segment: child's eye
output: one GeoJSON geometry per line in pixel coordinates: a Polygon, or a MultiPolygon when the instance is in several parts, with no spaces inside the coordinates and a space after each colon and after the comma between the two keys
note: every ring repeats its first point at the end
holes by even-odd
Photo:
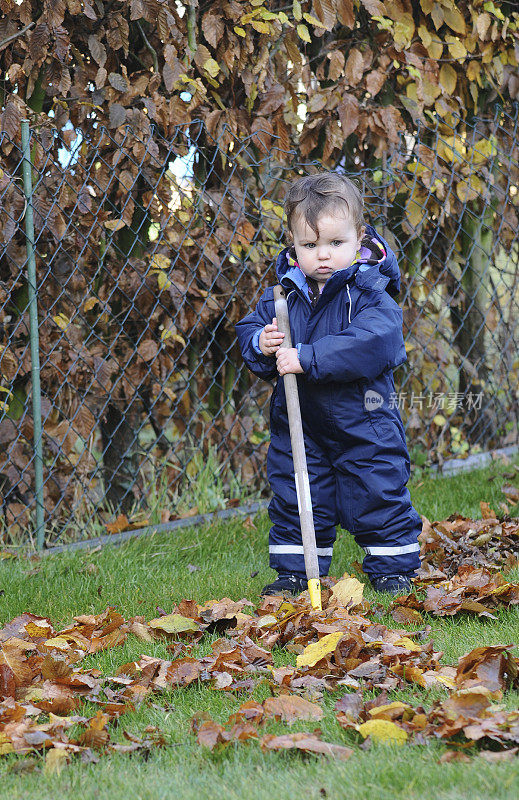
{"type": "Polygon", "coordinates": [[[332,244],[336,246],[339,246],[343,243],[342,240],[333,240],[332,244]]]}
{"type": "Polygon", "coordinates": [[[307,243],[303,246],[306,248],[313,248],[315,245],[315,243],[307,243]]]}

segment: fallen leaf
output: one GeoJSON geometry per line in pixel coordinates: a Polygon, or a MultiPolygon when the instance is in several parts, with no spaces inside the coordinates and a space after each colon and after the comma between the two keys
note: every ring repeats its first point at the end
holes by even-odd
{"type": "Polygon", "coordinates": [[[344,632],[338,631],[327,635],[321,638],[318,642],[308,645],[301,654],[297,656],[296,663],[297,667],[307,666],[311,667],[327,655],[335,650],[338,643],[344,635],[344,632]]]}
{"type": "Polygon", "coordinates": [[[380,719],[375,719],[364,723],[356,727],[357,731],[365,738],[369,736],[375,741],[385,743],[402,745],[408,740],[408,733],[391,721],[380,719]]]}
{"type": "Polygon", "coordinates": [[[282,694],[276,697],[268,698],[263,704],[266,718],[273,717],[284,722],[291,724],[296,720],[320,720],[323,716],[323,711],[321,707],[315,703],[310,702],[302,697],[295,695],[282,694]]]}
{"type": "Polygon", "coordinates": [[[169,634],[177,634],[189,632],[196,632],[200,631],[200,626],[191,619],[178,614],[170,614],[149,621],[148,626],[155,630],[169,634]]]}
{"type": "Polygon", "coordinates": [[[461,751],[457,750],[448,750],[440,756],[439,762],[442,763],[460,762],[465,763],[471,762],[471,758],[466,754],[461,751]]]}
{"type": "Polygon", "coordinates": [[[45,763],[43,771],[44,775],[48,776],[53,775],[59,775],[69,759],[69,755],[65,750],[53,748],[47,751],[45,759],[45,763]]]}
{"type": "Polygon", "coordinates": [[[299,733],[280,735],[267,734],[260,739],[260,746],[263,751],[276,750],[298,749],[304,752],[330,756],[342,760],[348,759],[353,753],[353,749],[320,740],[315,734],[300,732],[299,733]]]}
{"type": "Polygon", "coordinates": [[[364,584],[355,578],[345,574],[342,579],[337,582],[332,589],[332,599],[336,601],[338,605],[346,607],[350,606],[353,607],[360,605],[363,599],[364,584]]]}
{"type": "Polygon", "coordinates": [[[403,607],[404,606],[398,606],[391,610],[391,616],[398,624],[413,625],[419,625],[423,624],[423,617],[416,609],[403,607]]]}

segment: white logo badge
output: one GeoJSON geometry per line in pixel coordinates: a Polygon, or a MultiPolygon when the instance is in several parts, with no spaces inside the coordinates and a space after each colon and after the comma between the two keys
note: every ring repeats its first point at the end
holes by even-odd
{"type": "Polygon", "coordinates": [[[373,390],[366,390],[364,397],[364,406],[366,411],[372,411],[378,408],[383,404],[384,400],[383,396],[377,392],[373,390]]]}

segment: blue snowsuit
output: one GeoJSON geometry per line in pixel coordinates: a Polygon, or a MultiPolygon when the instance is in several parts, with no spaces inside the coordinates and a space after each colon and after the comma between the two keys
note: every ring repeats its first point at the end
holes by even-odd
{"type": "MultiPolygon", "coordinates": [[[[276,276],[286,291],[292,339],[304,372],[297,377],[320,570],[321,575],[328,575],[337,523],[349,531],[366,553],[363,570],[371,575],[412,573],[420,566],[418,536],[423,524],[412,504],[406,485],[410,474],[410,462],[399,407],[390,399],[394,390],[393,369],[406,360],[402,326],[402,311],[393,298],[400,289],[400,275],[395,254],[371,226],[367,226],[367,235],[381,255],[378,261],[364,247],[351,267],[331,273],[314,308],[310,302],[307,279],[291,257],[288,247],[279,254],[276,264],[276,276]]],[[[278,572],[305,575],[305,571],[284,386],[283,380],[277,380],[270,402],[271,439],[267,457],[267,473],[273,494],[268,510],[272,524],[269,537],[270,566],[278,572]]],[[[236,332],[245,363],[254,374],[268,381],[278,377],[275,356],[263,356],[258,345],[259,333],[275,316],[273,287],[267,287],[255,310],[236,324],[236,332]]]]}

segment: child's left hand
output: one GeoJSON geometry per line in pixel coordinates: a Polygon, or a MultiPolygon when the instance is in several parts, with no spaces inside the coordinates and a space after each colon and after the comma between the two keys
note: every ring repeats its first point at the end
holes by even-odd
{"type": "Polygon", "coordinates": [[[277,369],[280,376],[290,373],[297,374],[304,372],[299,361],[296,348],[279,348],[276,353],[277,369]]]}

